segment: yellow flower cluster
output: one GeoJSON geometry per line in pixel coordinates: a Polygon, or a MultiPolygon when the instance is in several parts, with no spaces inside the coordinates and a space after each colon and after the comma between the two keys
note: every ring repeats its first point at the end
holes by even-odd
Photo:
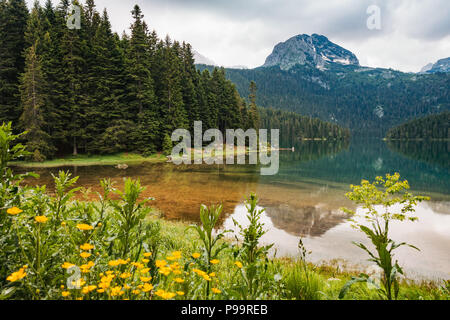
{"type": "Polygon", "coordinates": [[[109,266],[113,266],[113,267],[121,265],[126,265],[131,260],[129,259],[125,260],[121,259],[116,259],[118,260],[109,261],[109,266]]]}
{"type": "Polygon", "coordinates": [[[155,292],[155,295],[163,299],[168,300],[169,300],[173,298],[178,294],[175,293],[166,291],[162,289],[160,289],[155,292]]]}
{"type": "Polygon", "coordinates": [[[92,244],[86,243],[82,245],[81,244],[80,248],[85,251],[89,251],[93,249],[95,247],[92,244]]]}
{"type": "Polygon", "coordinates": [[[37,216],[36,215],[35,220],[37,223],[41,223],[43,224],[47,222],[48,220],[49,219],[45,216],[37,216]]]}
{"type": "Polygon", "coordinates": [[[28,267],[29,266],[25,265],[17,271],[13,273],[9,276],[7,277],[7,281],[14,282],[18,281],[22,279],[27,275],[26,270],[28,267]]]}
{"type": "Polygon", "coordinates": [[[92,261],[90,261],[86,264],[84,264],[80,266],[80,269],[82,273],[89,273],[91,268],[96,264],[92,261]]]}
{"type": "Polygon", "coordinates": [[[80,231],[87,231],[95,229],[93,227],[93,226],[86,224],[77,224],[76,228],[77,227],[80,231]]]}
{"type": "Polygon", "coordinates": [[[16,207],[13,207],[9,209],[8,208],[7,213],[11,215],[15,215],[19,214],[23,212],[24,211],[16,207]]]}
{"type": "Polygon", "coordinates": [[[209,274],[201,270],[195,268],[191,270],[206,281],[211,281],[213,277],[217,276],[216,275],[214,272],[209,274]]]}

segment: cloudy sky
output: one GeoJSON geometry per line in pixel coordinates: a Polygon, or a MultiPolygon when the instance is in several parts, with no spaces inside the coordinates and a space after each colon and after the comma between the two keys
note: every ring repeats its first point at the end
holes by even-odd
{"type": "Polygon", "coordinates": [[[325,35],[332,41],[355,53],[363,66],[384,67],[411,72],[417,72],[426,64],[450,56],[450,0],[444,0],[96,0],[98,9],[107,8],[115,31],[120,33],[124,30],[128,30],[131,23],[131,10],[134,4],[139,4],[151,29],[155,29],[162,38],[167,34],[174,39],[191,43],[195,50],[220,65],[229,66],[241,65],[255,67],[262,65],[276,44],[298,34],[309,34],[316,33],[325,35]],[[367,21],[370,15],[366,12],[370,5],[376,5],[380,8],[381,22],[381,30],[368,30],[367,21]]]}

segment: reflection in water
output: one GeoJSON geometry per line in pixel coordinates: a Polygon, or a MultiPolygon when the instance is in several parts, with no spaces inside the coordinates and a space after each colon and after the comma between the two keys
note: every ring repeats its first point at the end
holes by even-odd
{"type": "MultiPolygon", "coordinates": [[[[398,242],[406,241],[418,247],[422,250],[417,252],[408,247],[401,247],[396,252],[395,257],[401,265],[405,266],[406,275],[412,278],[448,279],[450,275],[450,251],[448,247],[450,242],[450,216],[437,215],[428,204],[422,203],[416,207],[416,215],[420,222],[393,222],[390,227],[390,235],[398,242]]],[[[371,262],[367,262],[367,255],[360,249],[353,245],[352,241],[361,242],[372,250],[372,245],[362,233],[352,228],[347,220],[333,227],[319,237],[308,237],[303,239],[306,248],[312,251],[309,261],[316,262],[326,261],[336,258],[344,259],[355,264],[370,266],[371,262]]],[[[288,231],[296,227],[285,228],[276,224],[269,214],[271,208],[268,208],[267,213],[263,213],[262,220],[264,227],[268,232],[262,237],[262,244],[276,243],[273,252],[280,256],[298,256],[297,248],[299,237],[288,231]]],[[[224,223],[223,228],[233,231],[237,235],[238,229],[234,226],[233,218],[243,226],[247,226],[246,209],[244,205],[238,205],[233,214],[224,223]]],[[[300,229],[304,227],[302,223],[296,224],[300,229]]]]}
{"type": "Polygon", "coordinates": [[[295,207],[290,206],[287,204],[283,204],[276,207],[270,207],[266,208],[266,213],[268,217],[270,217],[274,227],[284,230],[291,235],[304,237],[308,236],[317,237],[321,236],[326,233],[326,231],[345,221],[346,217],[341,211],[324,208],[319,205],[315,206],[295,207]]]}
{"type": "MultiPolygon", "coordinates": [[[[421,205],[420,222],[414,225],[405,225],[397,227],[398,240],[405,240],[418,245],[422,250],[420,255],[408,251],[402,259],[417,272],[435,275],[450,272],[450,220],[450,168],[441,158],[448,157],[448,146],[446,142],[441,146],[418,149],[425,153],[417,157],[409,158],[390,150],[382,140],[353,140],[350,145],[344,142],[335,143],[309,141],[296,144],[296,152],[280,152],[280,172],[275,176],[260,176],[260,168],[256,166],[199,165],[177,166],[168,163],[131,165],[127,170],[118,170],[112,166],[72,167],[34,170],[41,174],[40,184],[47,184],[51,191],[53,184],[50,173],[56,174],[60,169],[69,170],[80,177],[78,184],[100,192],[99,179],[110,178],[121,188],[125,177],[138,178],[147,189],[142,196],[157,198],[151,205],[161,210],[165,218],[198,222],[200,205],[222,203],[224,207],[224,214],[220,223],[229,224],[229,216],[242,212],[244,197],[255,191],[260,200],[260,205],[268,209],[265,218],[269,229],[268,237],[277,244],[279,254],[297,254],[298,236],[306,236],[305,243],[315,259],[343,258],[356,263],[364,263],[365,256],[350,243],[361,239],[361,235],[350,228],[345,216],[338,212],[342,206],[354,208],[352,203],[345,199],[344,195],[349,189],[349,184],[359,184],[362,179],[373,179],[388,172],[398,172],[409,181],[413,190],[432,197],[432,202],[421,205]],[[443,157],[442,152],[447,152],[443,157]]],[[[36,180],[28,180],[31,185],[36,180]]]]}
{"type": "Polygon", "coordinates": [[[416,160],[423,161],[432,165],[437,165],[443,168],[450,169],[450,141],[388,141],[387,143],[390,150],[397,152],[409,158],[416,160]]]}

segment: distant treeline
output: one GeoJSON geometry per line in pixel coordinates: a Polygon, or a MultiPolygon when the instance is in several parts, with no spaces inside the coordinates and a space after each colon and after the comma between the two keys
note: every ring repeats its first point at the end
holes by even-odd
{"type": "Polygon", "coordinates": [[[450,139],[450,114],[449,110],[437,115],[432,115],[417,119],[412,120],[388,131],[386,138],[389,140],[415,140],[419,139],[430,140],[437,140],[450,139]]]}
{"type": "MultiPolygon", "coordinates": [[[[37,161],[52,157],[56,154],[99,153],[113,153],[123,151],[135,151],[145,154],[170,150],[172,146],[171,133],[178,128],[192,129],[194,121],[201,120],[204,128],[216,128],[223,130],[230,128],[259,128],[260,117],[256,104],[256,86],[253,82],[249,88],[250,96],[247,101],[240,97],[233,83],[226,79],[224,69],[215,68],[210,71],[196,71],[191,45],[174,41],[169,38],[159,39],[155,31],[150,32],[140,8],[136,5],[132,11],[133,21],[130,34],[120,36],[112,31],[107,12],[99,13],[93,0],[87,0],[84,6],[75,1],[81,8],[81,29],[68,29],[67,18],[72,14],[70,1],[62,0],[56,7],[48,0],[43,7],[36,1],[30,13],[24,0],[0,0],[0,122],[12,121],[15,129],[29,131],[22,139],[37,161]]],[[[314,136],[329,135],[329,131],[314,132],[314,136]]],[[[314,125],[318,131],[328,126],[314,125]]]]}
{"type": "Polygon", "coordinates": [[[280,129],[280,136],[281,138],[280,145],[290,147],[300,140],[307,139],[345,140],[350,138],[350,129],[340,127],[339,125],[328,122],[321,121],[320,119],[303,116],[296,113],[272,109],[273,108],[260,108],[261,120],[262,127],[269,129],[280,129]]]}

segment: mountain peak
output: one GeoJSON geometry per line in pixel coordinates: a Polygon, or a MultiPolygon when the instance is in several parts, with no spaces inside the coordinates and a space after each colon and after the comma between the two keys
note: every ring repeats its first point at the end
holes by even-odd
{"type": "Polygon", "coordinates": [[[440,72],[445,73],[450,72],[450,57],[442,59],[441,59],[437,61],[437,62],[433,64],[431,63],[425,66],[420,72],[421,73],[436,73],[440,72]]]}
{"type": "Polygon", "coordinates": [[[302,34],[293,37],[284,42],[277,44],[272,53],[267,59],[263,67],[278,66],[284,70],[288,70],[297,65],[310,65],[320,69],[324,69],[326,65],[334,63],[345,65],[355,65],[359,66],[359,62],[356,56],[351,52],[333,43],[325,36],[317,34],[313,34],[310,36],[306,34],[302,34]]]}
{"type": "Polygon", "coordinates": [[[196,64],[212,65],[216,65],[214,61],[204,56],[195,50],[193,50],[194,57],[195,63],[196,64]]]}

